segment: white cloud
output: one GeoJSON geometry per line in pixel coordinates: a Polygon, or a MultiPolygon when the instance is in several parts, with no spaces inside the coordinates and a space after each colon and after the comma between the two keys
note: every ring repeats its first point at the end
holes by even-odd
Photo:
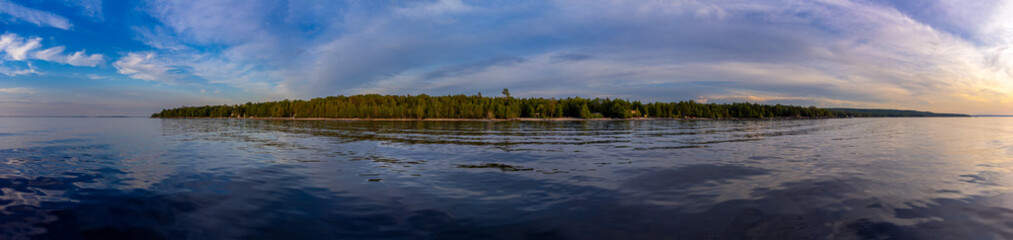
{"type": "Polygon", "coordinates": [[[83,50],[70,55],[63,55],[65,47],[61,46],[57,46],[42,50],[36,50],[42,47],[41,38],[36,37],[28,38],[24,38],[16,34],[10,33],[0,35],[0,52],[5,60],[24,61],[31,59],[35,59],[54,62],[76,66],[85,66],[94,67],[104,62],[104,56],[100,54],[87,55],[83,50]]]}
{"type": "Polygon", "coordinates": [[[133,78],[151,81],[155,81],[169,83],[173,83],[177,80],[167,72],[171,69],[155,59],[156,54],[150,52],[134,53],[132,52],[113,63],[113,65],[118,71],[118,73],[128,75],[133,78]]]}
{"type": "Polygon", "coordinates": [[[163,55],[153,52],[132,52],[113,63],[118,73],[127,75],[133,78],[175,85],[201,86],[209,84],[222,84],[269,96],[274,95],[273,86],[265,81],[269,78],[261,71],[257,71],[253,65],[236,62],[212,55],[191,53],[187,54],[181,53],[163,55]]]}
{"type": "Polygon", "coordinates": [[[85,66],[94,67],[105,62],[103,54],[95,54],[89,55],[84,52],[86,51],[78,51],[70,55],[64,55],[63,53],[66,47],[58,46],[34,52],[33,57],[40,60],[49,61],[67,64],[75,66],[85,66]]]}
{"type": "Polygon", "coordinates": [[[36,69],[33,65],[29,64],[28,63],[28,68],[12,68],[0,65],[0,74],[2,74],[11,77],[22,75],[34,74],[38,74],[37,70],[36,69]]]}
{"type": "Polygon", "coordinates": [[[65,18],[55,14],[25,7],[11,2],[7,0],[0,0],[0,14],[5,14],[19,20],[35,24],[41,26],[47,26],[67,30],[72,27],[70,21],[65,18]]]}
{"type": "Polygon", "coordinates": [[[6,53],[4,57],[10,60],[22,61],[27,59],[29,52],[40,47],[41,38],[34,38],[26,39],[14,34],[5,34],[0,36],[0,51],[6,53]]]}
{"type": "Polygon", "coordinates": [[[84,50],[78,51],[73,54],[66,57],[66,63],[75,66],[88,66],[93,67],[98,65],[104,62],[104,57],[100,54],[94,54],[90,55],[86,54],[84,50]]]}
{"type": "Polygon", "coordinates": [[[34,52],[33,55],[34,58],[47,61],[53,61],[60,58],[60,56],[66,48],[62,46],[56,46],[58,47],[54,47],[34,52]]]}

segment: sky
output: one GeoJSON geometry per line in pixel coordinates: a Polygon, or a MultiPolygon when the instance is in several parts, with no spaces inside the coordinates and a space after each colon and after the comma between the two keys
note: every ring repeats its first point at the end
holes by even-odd
{"type": "Polygon", "coordinates": [[[0,0],[0,116],[128,115],[147,116],[162,109],[182,106],[241,103],[370,93],[389,94],[472,94],[497,95],[505,87],[516,97],[604,97],[646,101],[748,102],[829,107],[892,108],[975,114],[1013,114],[1013,1],[913,0],[887,1],[878,0],[634,1],[564,0],[514,1],[472,1],[202,0],[198,1],[0,0]]]}

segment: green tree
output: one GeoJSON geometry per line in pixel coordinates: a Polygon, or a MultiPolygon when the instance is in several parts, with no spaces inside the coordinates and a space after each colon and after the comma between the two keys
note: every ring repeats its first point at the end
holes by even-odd
{"type": "Polygon", "coordinates": [[[591,118],[592,118],[592,114],[590,110],[587,105],[588,104],[583,104],[580,109],[580,118],[586,118],[584,119],[591,118]]]}

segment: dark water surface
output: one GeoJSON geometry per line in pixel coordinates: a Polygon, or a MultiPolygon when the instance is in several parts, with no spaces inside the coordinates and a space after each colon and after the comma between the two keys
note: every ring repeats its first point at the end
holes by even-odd
{"type": "Polygon", "coordinates": [[[748,121],[473,122],[377,122],[51,118],[0,118],[0,239],[555,239],[878,239],[1011,239],[1013,230],[1013,118],[926,118],[748,121]]]}

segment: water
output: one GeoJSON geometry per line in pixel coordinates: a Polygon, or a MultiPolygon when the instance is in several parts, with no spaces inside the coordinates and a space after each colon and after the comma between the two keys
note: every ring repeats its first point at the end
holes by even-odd
{"type": "Polygon", "coordinates": [[[861,239],[892,238],[1013,239],[1013,118],[924,118],[758,121],[451,122],[371,122],[53,118],[0,118],[0,239],[554,239],[789,239],[812,238],[861,239]]]}

